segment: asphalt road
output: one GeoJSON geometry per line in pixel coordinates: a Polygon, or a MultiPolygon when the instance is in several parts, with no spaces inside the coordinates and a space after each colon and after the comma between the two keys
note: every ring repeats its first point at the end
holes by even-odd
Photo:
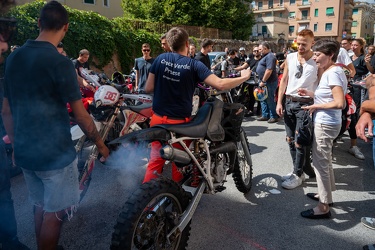
{"type": "MultiPolygon", "coordinates": [[[[334,145],[334,166],[337,188],[333,195],[334,203],[332,210],[333,218],[328,220],[309,220],[301,217],[299,212],[315,206],[316,202],[306,197],[305,193],[317,191],[315,179],[306,180],[301,187],[291,190],[286,190],[281,187],[280,177],[291,170],[291,159],[285,139],[284,125],[282,121],[274,124],[255,121],[254,117],[244,120],[243,126],[248,136],[252,153],[254,167],[253,186],[250,192],[244,195],[237,190],[231,176],[228,177],[227,189],[215,195],[204,195],[193,217],[188,249],[221,250],[260,249],[265,250],[334,249],[343,250],[362,249],[362,245],[375,244],[375,232],[363,226],[360,221],[361,216],[375,216],[375,170],[372,158],[372,145],[359,141],[359,145],[366,157],[365,161],[358,160],[348,153],[349,137],[344,135],[343,141],[334,145]],[[273,188],[279,190],[281,194],[271,194],[273,188]]],[[[132,192],[142,180],[144,172],[142,167],[130,167],[117,169],[99,165],[94,169],[92,184],[73,219],[64,223],[60,240],[60,244],[66,249],[78,250],[93,249],[109,249],[110,242],[114,224],[123,204],[132,192]]],[[[33,221],[32,208],[27,199],[27,190],[22,175],[12,178],[12,188],[20,240],[32,248],[36,249],[33,221]]]]}

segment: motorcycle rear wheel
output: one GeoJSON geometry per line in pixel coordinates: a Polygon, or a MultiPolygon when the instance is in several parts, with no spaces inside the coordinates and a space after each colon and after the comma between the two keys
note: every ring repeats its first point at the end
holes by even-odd
{"type": "Polygon", "coordinates": [[[165,249],[182,250],[186,248],[190,233],[190,222],[181,233],[176,233],[170,237],[170,242],[168,242],[166,237],[188,205],[190,196],[174,181],[166,179],[154,179],[149,182],[144,184],[137,190],[133,193],[129,200],[125,203],[114,227],[115,230],[112,235],[111,246],[111,250],[126,249],[165,249]]]}
{"type": "Polygon", "coordinates": [[[240,137],[240,141],[237,142],[237,155],[233,171],[233,176],[235,184],[238,190],[243,193],[247,193],[251,190],[253,169],[251,155],[248,141],[245,132],[241,127],[240,137]]]}

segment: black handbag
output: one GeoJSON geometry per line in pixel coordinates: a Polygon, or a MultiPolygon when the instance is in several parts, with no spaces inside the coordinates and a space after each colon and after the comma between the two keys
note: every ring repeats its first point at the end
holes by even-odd
{"type": "Polygon", "coordinates": [[[296,143],[303,146],[311,146],[313,139],[313,122],[308,110],[305,110],[303,115],[303,119],[302,126],[299,127],[298,131],[296,131],[296,143]]]}

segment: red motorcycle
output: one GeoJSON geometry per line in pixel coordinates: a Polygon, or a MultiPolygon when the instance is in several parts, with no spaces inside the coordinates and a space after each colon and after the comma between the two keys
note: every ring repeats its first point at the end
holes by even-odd
{"type": "MultiPolygon", "coordinates": [[[[145,94],[121,94],[114,86],[104,85],[98,88],[94,96],[94,100],[89,106],[90,115],[92,116],[100,134],[104,142],[106,143],[131,132],[149,127],[149,122],[152,115],[152,96],[145,94]],[[137,101],[141,105],[128,105],[129,100],[137,101]]],[[[78,166],[80,173],[79,178],[81,194],[81,201],[87,191],[91,180],[91,174],[99,154],[97,147],[85,139],[87,138],[77,125],[71,128],[72,138],[73,140],[77,140],[76,149],[79,161],[78,166]],[[92,147],[88,157],[84,157],[83,149],[91,145],[92,147]]],[[[118,146],[108,145],[111,150],[113,150],[118,146]]]]}

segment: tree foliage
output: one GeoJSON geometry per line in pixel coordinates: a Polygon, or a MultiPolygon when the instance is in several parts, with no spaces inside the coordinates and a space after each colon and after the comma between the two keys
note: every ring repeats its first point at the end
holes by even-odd
{"type": "Polygon", "coordinates": [[[233,38],[247,40],[251,34],[254,18],[250,10],[250,4],[252,0],[191,0],[189,1],[183,0],[122,0],[122,4],[126,17],[170,24],[176,24],[209,27],[233,31],[233,38]]]}
{"type": "MultiPolygon", "coordinates": [[[[88,12],[70,8],[65,6],[69,14],[69,28],[67,33],[62,42],[64,43],[64,49],[70,57],[74,58],[78,57],[79,51],[84,48],[88,49],[91,55],[90,60],[95,57],[97,63],[93,65],[101,69],[111,61],[114,54],[117,54],[119,60],[121,65],[121,69],[116,69],[128,72],[134,63],[134,57],[142,56],[141,49],[142,43],[149,43],[153,49],[155,56],[161,51],[159,38],[161,34],[155,34],[140,30],[135,31],[131,29],[124,18],[118,18],[110,20],[94,12],[88,12]]],[[[45,1],[38,0],[30,3],[14,7],[6,14],[17,19],[17,34],[11,43],[21,45],[28,39],[35,39],[39,33],[37,22],[41,8],[45,5],[45,1]]]]}

